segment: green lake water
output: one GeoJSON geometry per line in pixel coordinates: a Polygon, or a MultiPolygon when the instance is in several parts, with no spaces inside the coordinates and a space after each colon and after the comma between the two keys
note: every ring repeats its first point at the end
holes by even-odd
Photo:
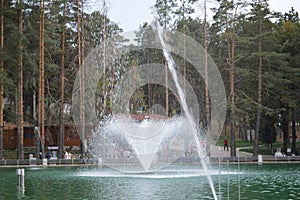
{"type": "MultiPolygon", "coordinates": [[[[170,199],[174,200],[191,199],[213,199],[213,195],[206,176],[200,166],[181,166],[177,165],[175,166],[170,166],[160,171],[151,173],[141,174],[129,174],[123,173],[104,167],[57,167],[31,167],[25,168],[25,189],[23,191],[18,188],[18,177],[16,174],[16,168],[0,168],[0,200],[5,199],[52,199],[64,200],[79,199],[122,199],[151,200],[170,199]]],[[[213,180],[218,199],[247,199],[251,200],[260,199],[284,200],[293,199],[300,199],[300,164],[265,164],[261,165],[253,164],[223,164],[219,169],[219,165],[215,165],[211,166],[209,172],[213,180]]]]}

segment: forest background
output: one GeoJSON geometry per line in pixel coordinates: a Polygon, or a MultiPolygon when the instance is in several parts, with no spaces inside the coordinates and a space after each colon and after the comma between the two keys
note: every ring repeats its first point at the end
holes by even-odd
{"type": "MultiPolygon", "coordinates": [[[[269,8],[268,0],[215,0],[212,20],[207,21],[207,6],[203,7],[205,14],[203,18],[194,17],[195,5],[201,0],[156,0],[152,9],[159,22],[164,29],[179,31],[199,42],[207,51],[217,65],[225,84],[228,101],[228,111],[225,124],[230,130],[231,156],[236,157],[235,138],[246,139],[246,130],[254,130],[253,143],[253,155],[258,156],[259,141],[269,145],[276,141],[277,128],[283,133],[283,151],[286,152],[291,142],[292,153],[297,154],[296,132],[299,127],[300,87],[300,24],[298,12],[292,7],[288,13],[273,12],[269,8]]],[[[77,73],[83,68],[86,55],[108,38],[122,34],[122,27],[108,18],[108,1],[102,0],[100,9],[92,12],[85,12],[89,4],[89,0],[76,0],[72,1],[62,0],[17,0],[0,0],[0,125],[0,158],[2,157],[4,124],[15,124],[18,131],[18,159],[24,159],[24,125],[37,125],[40,130],[42,144],[44,139],[44,124],[57,124],[61,127],[59,143],[59,156],[63,157],[63,128],[66,123],[72,123],[72,98],[73,86],[77,73]]],[[[99,120],[110,113],[112,102],[111,95],[114,89],[114,85],[122,74],[144,62],[158,62],[165,63],[162,52],[158,50],[149,50],[142,53],[130,52],[124,62],[108,67],[101,77],[97,91],[96,107],[99,120]]],[[[153,84],[148,84],[136,91],[131,98],[132,114],[141,108],[147,113],[153,104],[161,104],[167,112],[161,114],[169,117],[180,113],[177,99],[167,88],[153,84]]],[[[194,68],[180,58],[175,58],[180,64],[178,70],[197,92],[202,112],[199,117],[201,126],[208,127],[210,123],[206,81],[198,75],[194,68]]],[[[151,28],[149,21],[140,25],[140,30],[136,33],[139,38],[139,44],[146,42],[143,30],[151,28]]],[[[202,0],[205,6],[207,0],[202,0]]]]}

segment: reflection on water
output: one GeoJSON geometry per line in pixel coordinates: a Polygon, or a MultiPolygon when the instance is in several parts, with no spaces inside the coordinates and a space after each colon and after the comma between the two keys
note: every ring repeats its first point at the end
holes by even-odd
{"type": "MultiPolygon", "coordinates": [[[[24,194],[19,194],[17,186],[17,177],[15,168],[0,168],[0,199],[140,199],[213,199],[207,179],[203,171],[196,166],[170,166],[170,167],[157,172],[142,174],[126,174],[103,167],[52,167],[30,168],[25,168],[25,190],[24,194]]],[[[228,190],[229,192],[229,199],[238,199],[238,185],[240,185],[240,193],[241,199],[300,199],[300,179],[299,170],[300,164],[281,164],[247,165],[241,164],[239,172],[236,164],[230,164],[229,167],[222,165],[220,171],[217,164],[210,170],[217,193],[219,190],[219,179],[221,188],[220,188],[222,199],[228,199],[228,190]]]]}

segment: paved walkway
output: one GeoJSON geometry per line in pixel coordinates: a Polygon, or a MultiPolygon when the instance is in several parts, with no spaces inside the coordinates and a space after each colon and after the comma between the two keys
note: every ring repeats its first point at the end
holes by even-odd
{"type": "MultiPolygon", "coordinates": [[[[230,157],[230,148],[229,151],[225,150],[224,152],[224,148],[220,146],[214,146],[211,152],[211,157],[230,157]]],[[[239,157],[251,157],[254,155],[251,153],[244,152],[238,151],[241,149],[237,148],[236,151],[236,156],[239,157]]]]}

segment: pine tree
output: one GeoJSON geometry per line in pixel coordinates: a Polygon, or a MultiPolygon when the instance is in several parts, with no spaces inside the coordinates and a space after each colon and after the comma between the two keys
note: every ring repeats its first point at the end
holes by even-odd
{"type": "Polygon", "coordinates": [[[64,92],[65,86],[65,50],[66,30],[66,7],[66,3],[64,0],[63,5],[63,12],[61,29],[62,33],[61,34],[61,74],[60,83],[61,83],[60,87],[61,91],[60,96],[60,124],[59,143],[59,150],[58,154],[59,158],[63,158],[64,156],[64,143],[65,117],[64,112],[65,114],[65,100],[64,96],[65,96],[64,92]]]}
{"type": "Polygon", "coordinates": [[[45,52],[44,45],[44,37],[45,29],[44,25],[45,21],[44,4],[44,0],[40,0],[40,19],[39,24],[40,22],[39,33],[39,85],[38,89],[39,89],[38,95],[39,93],[38,104],[38,118],[39,128],[40,138],[42,149],[42,158],[44,158],[44,153],[45,133],[45,106],[44,108],[45,100],[45,92],[44,88],[45,88],[44,82],[45,78],[44,67],[44,50],[45,52]]]}
{"type": "MultiPolygon", "coordinates": [[[[158,15],[158,20],[161,26],[163,27],[164,31],[166,31],[168,26],[170,25],[171,19],[170,15],[171,17],[172,10],[175,5],[175,1],[171,0],[156,0],[154,7],[155,10],[157,15],[158,15]]],[[[169,107],[169,97],[168,78],[168,69],[167,62],[165,62],[165,104],[165,117],[168,117],[169,107]]]]}
{"type": "MultiPolygon", "coordinates": [[[[226,62],[228,67],[224,66],[229,72],[228,74],[229,80],[227,79],[229,83],[229,101],[229,111],[230,135],[230,142],[231,146],[230,151],[230,155],[234,157],[236,156],[235,132],[236,116],[236,91],[235,87],[236,77],[236,65],[239,58],[237,58],[236,52],[237,32],[237,28],[242,19],[244,15],[239,11],[246,5],[240,1],[235,1],[219,0],[220,7],[212,10],[216,13],[213,18],[215,22],[212,25],[213,31],[222,43],[220,43],[219,50],[215,53],[220,54],[222,50],[222,55],[221,59],[225,59],[222,57],[226,56],[226,62]]],[[[221,67],[221,62],[219,67],[221,67]]]]}
{"type": "MultiPolygon", "coordinates": [[[[284,14],[279,20],[279,27],[276,34],[276,41],[278,44],[278,52],[288,54],[288,65],[284,74],[286,79],[290,81],[285,83],[286,89],[279,91],[282,97],[283,105],[287,105],[285,109],[289,109],[291,113],[290,115],[290,119],[292,127],[291,130],[292,140],[292,144],[291,149],[293,154],[297,154],[296,141],[296,119],[299,115],[297,117],[297,110],[299,113],[299,101],[300,97],[299,95],[300,91],[299,82],[299,76],[300,70],[299,66],[300,62],[300,53],[299,49],[300,45],[300,38],[299,34],[300,28],[300,21],[298,13],[292,7],[289,12],[284,14]]],[[[288,146],[288,139],[284,139],[284,144],[283,149],[286,150],[288,146]]]]}
{"type": "Polygon", "coordinates": [[[23,146],[24,141],[23,114],[23,1],[19,0],[18,5],[19,28],[19,38],[18,43],[19,41],[18,48],[18,80],[17,105],[17,117],[18,121],[17,125],[18,129],[18,159],[24,159],[24,150],[23,146]]]}
{"type": "Polygon", "coordinates": [[[268,36],[270,38],[272,24],[269,18],[271,13],[268,7],[268,0],[252,0],[254,1],[250,4],[252,8],[249,19],[252,24],[255,31],[254,40],[254,45],[257,45],[256,52],[254,47],[254,51],[252,55],[256,57],[257,69],[257,101],[256,115],[255,130],[254,145],[253,152],[253,156],[258,156],[258,147],[259,137],[261,125],[261,115],[263,103],[262,95],[263,91],[263,73],[267,70],[263,69],[264,63],[263,59],[266,59],[266,51],[270,51],[263,42],[266,42],[268,36]]]}
{"type": "Polygon", "coordinates": [[[3,137],[4,123],[4,119],[3,115],[4,111],[4,101],[3,91],[4,89],[3,84],[4,66],[3,54],[4,48],[4,9],[4,5],[3,1],[5,0],[1,0],[0,3],[0,44],[0,49],[1,53],[0,60],[0,99],[0,159],[3,159],[4,155],[3,154],[3,137]]]}

